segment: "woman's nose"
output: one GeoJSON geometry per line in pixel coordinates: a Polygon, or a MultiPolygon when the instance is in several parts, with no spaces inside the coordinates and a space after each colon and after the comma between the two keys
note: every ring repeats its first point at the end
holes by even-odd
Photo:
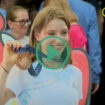
{"type": "Polygon", "coordinates": [[[29,23],[27,22],[25,22],[24,26],[27,27],[29,26],[29,23]]]}
{"type": "Polygon", "coordinates": [[[55,39],[55,41],[54,42],[59,45],[63,45],[63,42],[59,39],[55,39]]]}

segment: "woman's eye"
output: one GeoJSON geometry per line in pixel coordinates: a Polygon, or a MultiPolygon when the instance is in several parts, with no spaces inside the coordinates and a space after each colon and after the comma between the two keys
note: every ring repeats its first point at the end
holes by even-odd
{"type": "Polygon", "coordinates": [[[62,34],[64,37],[67,33],[68,32],[62,32],[62,34]]]}
{"type": "Polygon", "coordinates": [[[49,33],[48,35],[52,36],[56,34],[53,33],[49,33]]]}
{"type": "Polygon", "coordinates": [[[24,21],[20,21],[20,24],[23,25],[24,25],[25,22],[24,21]]]}

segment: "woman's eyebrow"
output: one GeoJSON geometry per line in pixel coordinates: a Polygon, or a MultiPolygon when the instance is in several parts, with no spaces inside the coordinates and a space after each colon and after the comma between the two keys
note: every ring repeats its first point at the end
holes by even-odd
{"type": "Polygon", "coordinates": [[[63,29],[60,31],[68,31],[68,29],[63,29]]]}
{"type": "Polygon", "coordinates": [[[53,29],[49,29],[46,31],[51,32],[55,32],[55,30],[53,29]]]}

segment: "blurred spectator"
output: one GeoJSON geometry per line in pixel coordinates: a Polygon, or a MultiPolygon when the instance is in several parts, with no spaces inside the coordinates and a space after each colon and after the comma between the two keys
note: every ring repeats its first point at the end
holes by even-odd
{"type": "Polygon", "coordinates": [[[28,36],[25,35],[27,34],[30,23],[28,12],[29,11],[25,8],[21,6],[15,6],[17,5],[10,7],[7,12],[7,18],[6,16],[7,24],[7,28],[10,28],[11,30],[11,35],[12,35],[17,39],[23,44],[26,45],[24,44],[28,44],[28,36]]]}
{"type": "Polygon", "coordinates": [[[12,1],[8,0],[0,0],[0,13],[2,13],[5,18],[6,16],[6,10],[8,10],[8,8],[15,4],[18,0],[10,0],[12,1]]]}
{"type": "Polygon", "coordinates": [[[96,8],[98,19],[99,30],[100,36],[100,43],[102,43],[102,39],[103,29],[104,18],[102,14],[102,5],[101,7],[102,3],[102,0],[84,0],[90,3],[96,8]]]}

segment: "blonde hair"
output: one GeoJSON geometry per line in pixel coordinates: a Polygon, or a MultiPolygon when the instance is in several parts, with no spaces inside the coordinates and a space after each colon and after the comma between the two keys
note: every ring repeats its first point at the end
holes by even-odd
{"type": "MultiPolygon", "coordinates": [[[[61,19],[65,22],[68,28],[69,31],[70,25],[69,20],[68,19],[64,13],[63,11],[62,13],[62,10],[56,7],[51,7],[49,6],[43,9],[39,12],[34,20],[32,25],[30,34],[29,45],[33,46],[35,49],[38,43],[39,42],[35,39],[34,34],[36,33],[40,33],[45,26],[52,20],[56,18],[61,19]]],[[[70,40],[68,43],[70,50],[69,49],[70,55],[69,59],[67,63],[71,63],[72,59],[71,61],[71,47],[70,40]]],[[[34,55],[33,60],[36,60],[36,58],[34,55]]]]}
{"type": "Polygon", "coordinates": [[[68,2],[68,0],[45,0],[43,7],[44,8],[47,6],[55,6],[61,8],[67,16],[70,22],[71,24],[71,22],[75,22],[78,23],[78,18],[76,14],[72,11],[68,2]]]}
{"type": "MultiPolygon", "coordinates": [[[[27,11],[27,12],[29,11],[25,8],[21,6],[15,5],[13,6],[12,6],[7,10],[6,21],[10,20],[13,21],[15,20],[17,16],[17,12],[20,11],[27,11]]],[[[8,24],[7,26],[7,30],[9,28],[8,24]]]]}

